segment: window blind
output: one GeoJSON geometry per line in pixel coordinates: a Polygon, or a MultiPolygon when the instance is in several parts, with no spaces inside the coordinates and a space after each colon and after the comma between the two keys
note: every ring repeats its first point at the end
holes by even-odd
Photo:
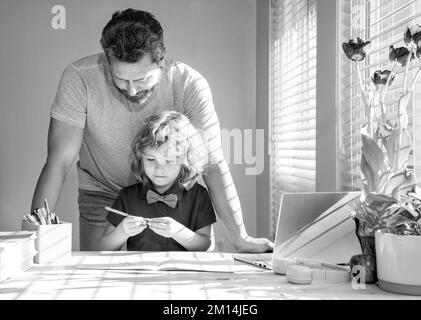
{"type": "Polygon", "coordinates": [[[271,46],[270,53],[271,79],[270,142],[271,210],[271,237],[274,237],[279,206],[280,197],[283,192],[310,192],[315,190],[315,171],[316,105],[316,72],[317,14],[316,0],[271,0],[271,46]]]}
{"type": "MultiPolygon", "coordinates": [[[[392,65],[389,61],[389,46],[399,47],[404,46],[403,37],[407,26],[411,26],[416,23],[421,24],[421,0],[341,0],[339,21],[341,21],[339,42],[338,46],[352,38],[360,38],[372,41],[369,53],[364,61],[365,65],[361,67],[363,77],[368,85],[371,77],[376,70],[392,69],[392,65]]],[[[360,172],[361,144],[360,129],[365,120],[364,115],[364,106],[361,96],[355,65],[348,60],[342,53],[339,60],[339,84],[340,88],[339,101],[340,108],[339,139],[339,164],[342,190],[359,190],[361,186],[360,172]]],[[[407,108],[408,116],[408,129],[413,138],[413,151],[410,155],[409,162],[409,168],[415,169],[415,173],[421,173],[421,112],[414,107],[421,104],[421,82],[418,80],[407,108]]],[[[403,76],[405,68],[397,66],[394,71],[396,75],[395,79],[388,91],[385,101],[387,114],[392,118],[397,112],[397,104],[403,84],[403,76]]],[[[408,77],[411,81],[420,62],[417,59],[416,63],[412,63],[408,77]]]]}

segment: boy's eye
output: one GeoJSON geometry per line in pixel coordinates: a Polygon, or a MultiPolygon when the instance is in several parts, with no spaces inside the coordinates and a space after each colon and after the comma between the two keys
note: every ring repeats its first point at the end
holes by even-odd
{"type": "Polygon", "coordinates": [[[147,161],[151,162],[155,160],[154,158],[146,158],[147,161]]]}

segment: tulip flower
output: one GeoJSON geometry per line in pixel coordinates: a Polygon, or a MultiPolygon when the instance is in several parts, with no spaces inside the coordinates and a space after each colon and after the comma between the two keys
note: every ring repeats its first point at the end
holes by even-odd
{"type": "MultiPolygon", "coordinates": [[[[382,70],[377,70],[373,75],[372,79],[371,77],[373,83],[377,86],[380,85],[386,85],[387,82],[390,74],[391,74],[391,71],[387,70],[381,71],[382,70]]],[[[392,84],[395,77],[395,76],[393,73],[390,77],[390,78],[388,85],[390,86],[392,84]]]]}
{"type": "MultiPolygon", "coordinates": [[[[406,66],[409,61],[409,58],[410,53],[408,49],[404,47],[394,48],[392,44],[389,48],[389,58],[390,62],[394,62],[395,61],[400,65],[403,67],[406,66]]],[[[414,55],[415,54],[411,53],[411,57],[410,59],[412,60],[414,59],[414,55]]]]}
{"type": "Polygon", "coordinates": [[[361,38],[357,38],[357,42],[356,42],[352,39],[347,43],[343,43],[342,45],[344,52],[349,59],[353,61],[363,61],[366,56],[368,50],[370,46],[371,41],[368,41],[364,42],[361,38]]]}
{"type": "Polygon", "coordinates": [[[421,42],[421,26],[417,24],[411,27],[412,28],[407,27],[407,30],[404,35],[404,42],[408,45],[412,44],[418,47],[420,47],[421,45],[420,40],[421,42]]]}

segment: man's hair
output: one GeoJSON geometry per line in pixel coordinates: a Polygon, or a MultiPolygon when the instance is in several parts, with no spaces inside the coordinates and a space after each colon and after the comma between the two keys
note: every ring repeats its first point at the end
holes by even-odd
{"type": "Polygon", "coordinates": [[[100,42],[102,47],[108,58],[113,57],[122,62],[133,63],[137,62],[146,55],[150,55],[152,62],[159,63],[162,59],[164,55],[163,32],[162,28],[158,20],[151,13],[144,11],[129,8],[123,11],[118,11],[113,14],[111,19],[104,28],[102,32],[102,36],[100,42]]]}
{"type": "Polygon", "coordinates": [[[139,181],[146,183],[150,182],[144,171],[143,162],[143,152],[146,147],[159,148],[162,144],[167,143],[176,150],[177,160],[181,165],[181,170],[178,179],[179,186],[183,189],[189,189],[197,180],[202,173],[206,164],[207,156],[207,148],[200,134],[190,122],[186,116],[176,111],[161,111],[150,116],[145,120],[145,124],[133,141],[132,145],[132,149],[134,156],[134,160],[132,164],[132,169],[139,181]]]}

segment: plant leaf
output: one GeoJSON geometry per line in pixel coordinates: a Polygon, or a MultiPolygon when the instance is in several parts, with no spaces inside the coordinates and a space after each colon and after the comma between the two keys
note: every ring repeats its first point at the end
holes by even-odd
{"type": "Polygon", "coordinates": [[[382,151],[375,141],[367,136],[362,135],[362,149],[361,166],[361,170],[367,180],[368,186],[368,192],[374,192],[378,191],[379,180],[382,173],[384,162],[384,156],[382,151]]]}
{"type": "Polygon", "coordinates": [[[366,158],[364,154],[362,154],[361,159],[361,171],[366,181],[366,190],[364,190],[368,193],[373,192],[375,188],[375,183],[376,179],[375,174],[371,166],[366,159],[366,158]]]}
{"type": "Polygon", "coordinates": [[[391,196],[399,201],[399,191],[411,188],[415,186],[417,182],[414,174],[410,170],[405,169],[393,174],[385,185],[384,190],[384,195],[391,196]]]}
{"type": "Polygon", "coordinates": [[[383,144],[386,150],[390,165],[393,167],[393,171],[397,171],[405,167],[407,163],[409,154],[411,150],[412,142],[411,136],[406,129],[402,129],[401,133],[399,128],[394,128],[391,133],[388,137],[383,138],[383,144]],[[399,151],[398,148],[399,138],[400,140],[399,151]]]}
{"type": "Polygon", "coordinates": [[[384,189],[386,184],[389,180],[389,179],[392,174],[390,171],[385,171],[387,172],[382,172],[384,173],[380,176],[378,188],[377,192],[382,193],[384,193],[384,189]]]}

